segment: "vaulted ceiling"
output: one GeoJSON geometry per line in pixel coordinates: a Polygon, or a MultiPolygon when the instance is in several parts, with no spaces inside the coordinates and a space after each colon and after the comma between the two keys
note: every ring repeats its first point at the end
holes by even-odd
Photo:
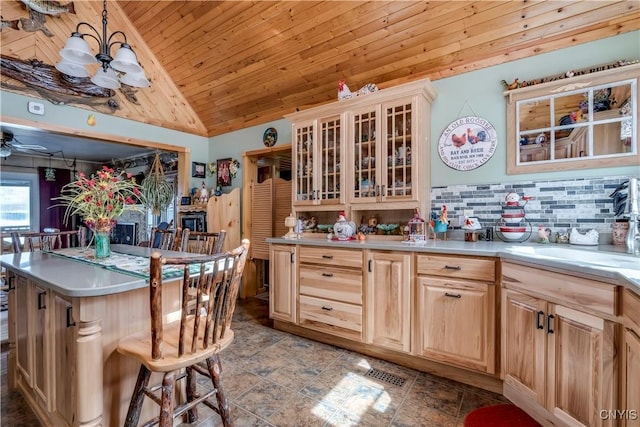
{"type": "MultiPolygon", "coordinates": [[[[425,77],[433,80],[640,29],[640,4],[636,1],[384,1],[109,1],[108,5],[109,31],[123,30],[152,83],[151,88],[135,90],[134,99],[117,90],[114,97],[119,107],[114,110],[102,99],[53,99],[142,122],[205,136],[211,136],[279,119],[297,109],[336,100],[338,80],[345,79],[352,91],[372,81],[382,88],[425,77]]],[[[60,60],[58,52],[78,22],[85,21],[100,27],[102,2],[75,1],[75,13],[47,17],[43,24],[50,33],[50,38],[43,31],[27,32],[21,24],[18,29],[2,28],[1,55],[22,59],[35,58],[51,66],[60,60]]],[[[3,0],[0,5],[3,22],[30,16],[20,0],[3,0]]],[[[53,97],[45,91],[27,87],[2,73],[2,86],[5,90],[28,93],[48,99],[53,97]]]]}

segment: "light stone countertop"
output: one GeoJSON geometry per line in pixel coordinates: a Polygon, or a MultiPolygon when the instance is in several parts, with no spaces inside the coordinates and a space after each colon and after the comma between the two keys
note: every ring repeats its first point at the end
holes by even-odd
{"type": "MultiPolygon", "coordinates": [[[[142,278],[122,273],[95,265],[50,254],[46,252],[25,252],[18,254],[5,254],[0,257],[0,264],[8,270],[16,272],[34,281],[43,287],[49,288],[62,295],[72,297],[91,297],[109,295],[133,290],[147,286],[147,281],[142,278]]],[[[145,257],[150,257],[151,249],[143,247],[116,244],[111,246],[112,252],[116,252],[145,257]]],[[[160,252],[166,255],[189,257],[199,255],[179,252],[161,250],[160,252]]]]}
{"type": "Polygon", "coordinates": [[[387,240],[339,241],[311,238],[290,239],[278,238],[271,238],[266,241],[273,244],[306,245],[333,248],[350,248],[407,251],[422,253],[436,253],[462,255],[493,256],[522,264],[554,268],[615,282],[628,287],[640,295],[640,257],[628,254],[624,247],[611,245],[591,246],[583,246],[564,244],[540,244],[529,241],[520,243],[510,243],[499,241],[485,241],[469,242],[461,240],[430,240],[420,245],[387,240]],[[564,258],[542,253],[547,250],[561,252],[564,258]]]}

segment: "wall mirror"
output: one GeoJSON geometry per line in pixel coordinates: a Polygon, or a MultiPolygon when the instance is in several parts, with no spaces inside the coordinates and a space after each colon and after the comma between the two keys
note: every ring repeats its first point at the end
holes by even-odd
{"type": "Polygon", "coordinates": [[[517,89],[506,92],[507,102],[507,173],[511,174],[633,165],[640,164],[638,149],[638,77],[640,73],[640,64],[636,63],[517,89]]]}

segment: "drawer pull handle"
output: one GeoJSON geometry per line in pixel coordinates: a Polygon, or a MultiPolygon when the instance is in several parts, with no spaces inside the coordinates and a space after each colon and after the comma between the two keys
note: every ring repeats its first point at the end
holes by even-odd
{"type": "Polygon", "coordinates": [[[76,322],[71,320],[71,318],[72,306],[67,306],[66,311],[66,326],[68,327],[75,326],[76,324],[76,322]]]}
{"type": "Polygon", "coordinates": [[[445,296],[453,298],[460,298],[463,296],[460,294],[454,294],[446,292],[445,291],[445,296]]]}
{"type": "Polygon", "coordinates": [[[14,290],[15,288],[15,284],[14,279],[15,281],[15,276],[13,275],[11,275],[8,280],[9,280],[8,287],[9,290],[14,290]]]}
{"type": "Polygon", "coordinates": [[[322,273],[322,276],[327,277],[333,277],[333,273],[322,273]]]}
{"type": "Polygon", "coordinates": [[[463,269],[459,266],[453,266],[445,265],[445,269],[456,270],[460,270],[463,269]]]}
{"type": "Polygon", "coordinates": [[[332,307],[328,306],[322,306],[322,309],[328,311],[332,311],[333,309],[332,307]]]}
{"type": "Polygon", "coordinates": [[[552,328],[552,320],[556,317],[552,314],[549,314],[547,317],[547,333],[549,334],[553,334],[554,332],[554,330],[552,328]]]}
{"type": "Polygon", "coordinates": [[[333,259],[333,256],[331,255],[322,255],[322,258],[325,259],[333,259]]]}
{"type": "Polygon", "coordinates": [[[542,311],[538,311],[537,314],[536,324],[536,328],[540,330],[544,328],[542,322],[543,317],[544,319],[544,312],[542,311]]]}
{"type": "Polygon", "coordinates": [[[45,309],[46,309],[46,305],[42,302],[42,298],[45,294],[46,296],[46,291],[44,291],[38,293],[37,302],[37,306],[38,310],[45,309]]]}

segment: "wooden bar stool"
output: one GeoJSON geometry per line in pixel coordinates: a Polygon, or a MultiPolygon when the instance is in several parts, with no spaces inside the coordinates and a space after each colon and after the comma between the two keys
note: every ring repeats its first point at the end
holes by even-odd
{"type": "Polygon", "coordinates": [[[81,247],[86,246],[87,229],[81,225],[78,230],[66,231],[55,231],[35,232],[12,232],[11,234],[13,249],[15,253],[20,253],[24,251],[30,252],[40,250],[52,250],[71,247],[81,247]]]}
{"type": "Polygon", "coordinates": [[[188,242],[186,251],[194,253],[206,254],[210,255],[214,254],[221,253],[226,236],[226,230],[222,230],[218,232],[199,232],[189,231],[188,242]]]}
{"type": "Polygon", "coordinates": [[[160,427],[172,427],[174,418],[186,413],[190,424],[198,419],[196,406],[202,402],[220,414],[224,427],[233,425],[228,403],[222,387],[220,352],[232,342],[234,336],[231,326],[240,281],[248,253],[249,241],[245,239],[239,247],[227,253],[215,255],[203,255],[192,258],[175,258],[163,257],[157,252],[152,253],[150,260],[150,290],[151,331],[141,332],[122,339],[117,350],[122,354],[135,358],[141,366],[124,425],[128,427],[137,427],[144,398],[148,397],[160,405],[160,415],[144,424],[149,426],[158,423],[160,427]],[[183,270],[182,290],[180,319],[169,323],[163,323],[162,306],[162,264],[180,266],[183,270]],[[176,382],[186,378],[186,401],[174,408],[174,393],[176,382]],[[195,286],[197,290],[195,315],[189,313],[187,293],[190,286],[195,286]],[[209,377],[214,388],[196,391],[196,374],[209,377]],[[152,372],[164,373],[162,384],[149,387],[149,380],[152,372]],[[217,405],[209,400],[215,394],[217,405]],[[162,396],[155,396],[159,390],[162,396]]]}
{"type": "Polygon", "coordinates": [[[151,236],[150,243],[151,247],[165,250],[186,251],[188,238],[189,238],[189,233],[188,229],[183,230],[179,227],[175,229],[164,229],[153,227],[151,231],[151,236]]]}

